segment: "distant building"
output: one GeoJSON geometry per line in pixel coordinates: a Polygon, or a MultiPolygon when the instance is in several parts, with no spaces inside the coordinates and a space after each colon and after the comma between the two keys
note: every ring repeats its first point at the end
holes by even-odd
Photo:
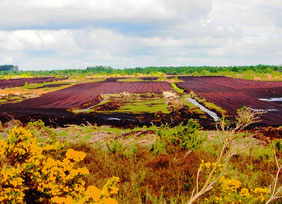
{"type": "Polygon", "coordinates": [[[19,71],[19,67],[18,66],[10,65],[0,65],[0,71],[13,71],[18,72],[19,71]]]}

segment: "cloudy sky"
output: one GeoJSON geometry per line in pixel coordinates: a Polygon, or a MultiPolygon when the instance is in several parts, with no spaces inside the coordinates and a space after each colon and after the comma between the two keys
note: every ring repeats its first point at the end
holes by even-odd
{"type": "Polygon", "coordinates": [[[106,65],[118,68],[142,66],[223,65],[282,64],[282,0],[276,0],[127,0],[0,0],[0,64],[14,64],[25,70],[36,70],[72,68],[84,68],[88,66],[106,65]]]}

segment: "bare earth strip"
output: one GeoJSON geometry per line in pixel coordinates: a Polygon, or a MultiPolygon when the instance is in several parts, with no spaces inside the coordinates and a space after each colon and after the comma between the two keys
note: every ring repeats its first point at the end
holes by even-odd
{"type": "MultiPolygon", "coordinates": [[[[40,97],[28,99],[18,103],[9,103],[0,106],[0,119],[3,121],[7,121],[8,117],[18,119],[24,122],[37,119],[44,119],[44,121],[53,120],[60,121],[60,124],[80,123],[88,121],[92,121],[96,123],[102,123],[110,118],[122,117],[117,123],[121,125],[141,116],[133,116],[126,114],[122,114],[117,115],[113,114],[110,116],[106,116],[102,114],[95,113],[89,114],[80,114],[76,115],[67,111],[67,109],[78,107],[83,107],[85,108],[99,103],[101,99],[100,94],[118,94],[123,92],[136,93],[161,93],[164,91],[174,91],[170,84],[166,82],[96,82],[94,83],[85,83],[76,85],[56,91],[43,94],[40,97]]],[[[153,117],[149,113],[147,118],[153,117]]],[[[140,121],[136,122],[140,124],[140,121]]]]}
{"type": "Polygon", "coordinates": [[[32,83],[38,83],[49,82],[61,80],[66,79],[64,78],[46,77],[37,77],[33,78],[22,78],[16,79],[0,80],[0,88],[2,89],[15,87],[24,86],[26,82],[27,83],[29,84],[32,83]]]}
{"type": "Polygon", "coordinates": [[[89,102],[93,102],[92,105],[98,103],[100,94],[118,94],[123,92],[136,93],[145,93],[149,92],[154,93],[162,93],[162,91],[174,91],[169,84],[165,82],[133,82],[129,83],[125,82],[99,82],[97,83],[87,83],[75,85],[71,87],[63,89],[57,91],[44,94],[40,97],[26,100],[20,103],[14,104],[6,104],[0,107],[1,108],[55,108],[59,108],[66,109],[75,107],[80,106],[89,102]]]}
{"type": "Polygon", "coordinates": [[[184,89],[188,92],[193,91],[206,100],[213,103],[229,112],[229,113],[236,116],[236,110],[244,106],[252,108],[254,110],[264,110],[268,112],[262,115],[262,122],[259,124],[266,126],[278,126],[282,125],[282,109],[281,102],[263,101],[259,98],[276,98],[282,97],[282,81],[256,81],[230,78],[226,77],[178,77],[186,82],[176,83],[179,87],[184,89]]]}

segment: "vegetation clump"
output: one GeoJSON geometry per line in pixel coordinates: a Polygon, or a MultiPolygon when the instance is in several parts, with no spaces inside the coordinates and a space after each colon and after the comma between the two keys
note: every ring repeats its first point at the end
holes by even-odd
{"type": "Polygon", "coordinates": [[[29,131],[21,127],[16,127],[11,130],[7,141],[1,139],[0,154],[1,158],[0,187],[0,201],[3,203],[42,203],[46,202],[59,203],[118,203],[110,196],[118,193],[116,185],[119,180],[117,177],[114,177],[107,182],[101,190],[94,186],[90,186],[86,187],[84,179],[89,173],[87,167],[79,167],[78,164],[87,156],[84,152],[68,149],[64,156],[60,155],[54,156],[56,152],[65,146],[57,142],[50,145],[41,146],[38,142],[37,137],[33,136],[29,131]]]}
{"type": "Polygon", "coordinates": [[[201,148],[201,146],[205,140],[205,138],[199,135],[200,126],[198,122],[192,119],[188,120],[188,121],[186,125],[181,124],[173,128],[169,128],[164,126],[161,126],[157,133],[159,137],[159,138],[156,142],[156,144],[152,146],[152,150],[156,153],[163,152],[175,152],[181,150],[197,150],[201,148]]]}

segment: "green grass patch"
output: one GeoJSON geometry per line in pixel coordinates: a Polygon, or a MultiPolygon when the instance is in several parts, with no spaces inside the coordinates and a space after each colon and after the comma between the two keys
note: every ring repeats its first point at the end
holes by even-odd
{"type": "Polygon", "coordinates": [[[53,81],[51,82],[35,83],[30,83],[29,85],[27,82],[24,86],[20,87],[17,88],[28,89],[36,89],[51,90],[55,88],[61,87],[65,87],[70,85],[74,83],[72,82],[57,81],[53,81]],[[63,85],[55,87],[44,87],[42,86],[55,85],[57,84],[63,84],[63,85]],[[41,88],[42,87],[44,88],[41,88]]]}
{"type": "Polygon", "coordinates": [[[173,87],[175,91],[179,93],[184,93],[184,90],[180,88],[173,82],[172,84],[171,82],[172,89],[173,87]]]}
{"type": "Polygon", "coordinates": [[[195,93],[193,92],[190,93],[190,94],[185,97],[188,98],[192,98],[199,102],[200,103],[205,107],[210,110],[214,110],[219,113],[225,116],[227,115],[227,111],[218,106],[211,102],[206,101],[206,99],[202,98],[195,93]]]}
{"type": "Polygon", "coordinates": [[[205,112],[203,111],[197,106],[187,100],[187,98],[191,97],[190,96],[186,94],[184,96],[183,94],[181,98],[183,102],[187,107],[188,105],[189,110],[190,110],[195,113],[201,115],[205,115],[205,112]]]}
{"type": "Polygon", "coordinates": [[[126,93],[126,95],[122,94],[117,94],[101,95],[104,99],[102,102],[94,106],[93,108],[81,110],[82,109],[75,109],[71,111],[74,113],[89,113],[93,112],[106,113],[121,113],[138,114],[151,113],[155,113],[160,111],[164,113],[169,113],[168,108],[169,107],[166,102],[166,98],[161,94],[144,93],[142,94],[130,94],[126,93]],[[112,104],[116,105],[116,108],[101,108],[102,106],[106,107],[111,105],[108,104],[112,104]]]}
{"type": "Polygon", "coordinates": [[[15,94],[8,94],[6,95],[0,96],[0,104],[11,103],[13,103],[20,102],[26,98],[24,95],[20,94],[21,95],[15,94]]]}
{"type": "Polygon", "coordinates": [[[160,111],[164,113],[169,113],[168,109],[167,111],[168,106],[166,103],[166,102],[165,98],[152,98],[148,101],[147,99],[137,98],[139,99],[134,99],[131,101],[125,103],[123,107],[122,105],[121,107],[118,111],[122,112],[137,113],[146,113],[144,112],[150,113],[154,113],[160,111]]]}
{"type": "Polygon", "coordinates": [[[227,111],[216,105],[214,103],[208,102],[204,100],[205,101],[201,101],[199,102],[203,102],[204,106],[209,109],[215,110],[223,115],[227,114],[227,111]]]}
{"type": "Polygon", "coordinates": [[[117,82],[144,82],[144,80],[139,78],[135,78],[129,77],[128,78],[120,79],[117,80],[117,82]]]}

